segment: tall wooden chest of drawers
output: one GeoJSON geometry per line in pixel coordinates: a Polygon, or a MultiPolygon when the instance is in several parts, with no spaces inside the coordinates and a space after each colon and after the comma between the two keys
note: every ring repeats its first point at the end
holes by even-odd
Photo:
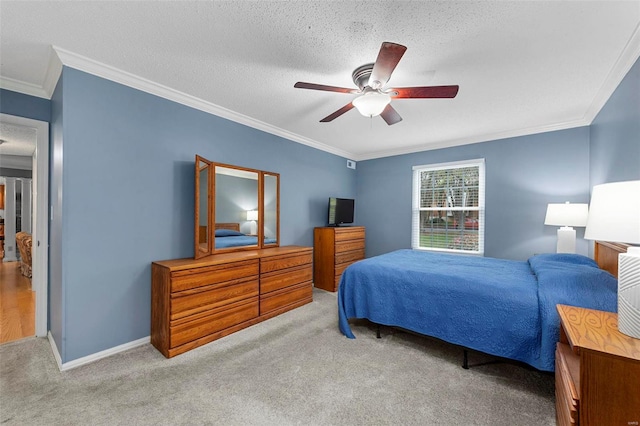
{"type": "Polygon", "coordinates": [[[200,259],[183,259],[152,262],[151,342],[165,357],[172,357],[312,301],[312,247],[285,246],[280,247],[211,255],[200,259]]]}
{"type": "Polygon", "coordinates": [[[359,260],[365,259],[365,227],[359,226],[351,227],[318,227],[314,229],[314,283],[315,287],[334,292],[337,291],[341,276],[346,267],[359,260]]]}
{"type": "Polygon", "coordinates": [[[640,339],[635,339],[619,332],[617,326],[617,315],[613,313],[564,305],[557,305],[561,323],[560,340],[557,344],[555,369],[556,393],[556,416],[558,425],[604,426],[617,425],[640,425],[640,339]]]}

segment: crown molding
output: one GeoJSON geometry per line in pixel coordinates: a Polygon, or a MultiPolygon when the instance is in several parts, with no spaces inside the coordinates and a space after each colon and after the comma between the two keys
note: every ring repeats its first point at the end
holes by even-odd
{"type": "Polygon", "coordinates": [[[50,99],[50,96],[42,87],[35,84],[23,82],[18,80],[14,79],[8,77],[0,76],[0,88],[20,93],[37,97],[41,98],[50,99]]]}
{"type": "Polygon", "coordinates": [[[621,54],[607,76],[603,84],[597,93],[588,109],[585,113],[584,118],[590,125],[627,74],[631,68],[640,57],[640,24],[639,24],[628,42],[623,49],[621,54]]]}
{"type": "Polygon", "coordinates": [[[353,160],[360,161],[381,158],[427,151],[471,144],[487,142],[504,139],[531,135],[580,127],[588,126],[590,123],[583,119],[570,121],[521,129],[514,129],[466,138],[462,138],[404,148],[403,149],[379,151],[356,156],[353,160]]]}
{"type": "Polygon", "coordinates": [[[43,90],[47,93],[49,100],[53,95],[53,93],[60,77],[62,72],[63,66],[62,62],[59,57],[56,53],[55,50],[51,49],[51,52],[43,86],[43,90]]]}
{"type": "Polygon", "coordinates": [[[415,146],[402,149],[378,151],[359,155],[324,144],[266,123],[198,98],[116,68],[82,56],[55,46],[53,48],[63,65],[161,97],[250,127],[339,156],[357,161],[400,155],[458,146],[567,129],[590,125],[597,114],[618,86],[640,55],[640,25],[623,50],[620,56],[583,118],[565,122],[519,129],[514,129],[493,133],[415,146]]]}
{"type": "Polygon", "coordinates": [[[56,46],[52,46],[62,64],[69,67],[151,94],[239,123],[277,136],[346,158],[350,158],[351,153],[316,141],[285,130],[261,121],[233,111],[223,107],[141,77],[114,67],[82,56],[56,46]]]}
{"type": "Polygon", "coordinates": [[[0,88],[5,89],[24,94],[47,99],[51,99],[62,70],[62,63],[52,48],[51,48],[44,83],[41,85],[37,85],[32,83],[28,83],[7,77],[0,76],[0,88]]]}
{"type": "Polygon", "coordinates": [[[53,45],[52,52],[43,86],[23,82],[10,78],[0,76],[0,87],[6,89],[50,100],[64,65],[93,75],[209,113],[267,133],[336,155],[357,161],[400,155],[496,140],[590,125],[623,79],[640,56],[640,26],[639,24],[582,118],[577,120],[521,129],[514,129],[500,132],[421,145],[399,149],[379,151],[358,155],[308,138],[255,119],[193,96],[77,54],[53,45]]]}
{"type": "Polygon", "coordinates": [[[355,156],[353,160],[360,161],[413,153],[496,140],[542,133],[591,125],[593,121],[632,67],[640,57],[640,23],[622,51],[618,59],[607,76],[604,82],[581,119],[574,120],[565,122],[520,129],[515,129],[466,138],[456,139],[394,150],[379,151],[355,156]]]}

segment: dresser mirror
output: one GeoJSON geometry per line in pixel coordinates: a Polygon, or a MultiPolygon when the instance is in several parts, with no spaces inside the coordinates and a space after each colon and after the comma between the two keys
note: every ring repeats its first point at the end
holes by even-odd
{"type": "Polygon", "coordinates": [[[263,206],[264,217],[263,222],[264,246],[278,245],[279,235],[279,175],[265,172],[263,175],[263,185],[264,189],[263,206]]]}
{"type": "Polygon", "coordinates": [[[209,190],[209,172],[211,169],[211,162],[203,158],[196,155],[195,182],[195,258],[203,257],[211,253],[211,247],[209,235],[209,207],[210,203],[209,190]]]}
{"type": "Polygon", "coordinates": [[[195,259],[212,254],[277,246],[279,245],[279,175],[275,173],[212,162],[196,155],[195,180],[195,198],[196,202],[195,217],[196,228],[195,235],[195,259]]]}

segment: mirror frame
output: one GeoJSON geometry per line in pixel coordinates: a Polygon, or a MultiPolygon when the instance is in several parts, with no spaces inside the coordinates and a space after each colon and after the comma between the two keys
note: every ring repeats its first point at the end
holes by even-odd
{"type": "Polygon", "coordinates": [[[194,240],[194,258],[197,259],[211,254],[212,246],[210,235],[210,225],[211,221],[210,217],[211,205],[211,189],[210,180],[212,167],[212,163],[208,160],[196,154],[195,159],[195,197],[194,223],[195,227],[194,240]],[[206,168],[210,171],[207,176],[207,209],[206,214],[208,215],[206,228],[203,230],[200,224],[201,196],[200,190],[201,186],[200,177],[200,172],[206,168]],[[204,233],[207,243],[205,247],[204,247],[199,243],[204,233]],[[200,167],[201,162],[206,166],[200,167]]]}
{"type": "Polygon", "coordinates": [[[261,249],[271,247],[278,247],[280,243],[280,175],[277,173],[242,167],[228,164],[212,162],[196,154],[195,159],[195,210],[194,219],[195,223],[194,242],[194,258],[196,259],[208,256],[213,254],[261,249]],[[258,205],[257,244],[253,245],[216,249],[215,244],[216,214],[215,196],[216,184],[216,167],[223,167],[257,174],[258,180],[258,205]],[[276,204],[275,208],[276,226],[275,243],[264,244],[265,215],[264,194],[265,176],[272,176],[276,178],[276,204]],[[202,247],[199,242],[203,231],[200,222],[200,202],[203,195],[200,191],[200,173],[205,167],[209,169],[207,186],[207,214],[208,218],[206,228],[207,242],[206,247],[202,247]],[[202,162],[205,166],[199,167],[202,162]]]}
{"type": "Polygon", "coordinates": [[[263,233],[261,240],[262,244],[262,248],[271,247],[278,247],[280,240],[280,223],[279,219],[280,211],[280,192],[279,188],[280,180],[280,175],[277,173],[262,171],[261,176],[262,183],[261,187],[262,191],[262,200],[259,205],[262,207],[259,211],[259,225],[263,224],[257,228],[263,233]],[[266,177],[270,176],[275,178],[275,193],[276,191],[275,200],[276,205],[275,208],[275,216],[276,220],[275,227],[276,228],[275,235],[276,242],[274,243],[265,244],[264,231],[268,222],[265,219],[266,201],[265,199],[266,177]]]}

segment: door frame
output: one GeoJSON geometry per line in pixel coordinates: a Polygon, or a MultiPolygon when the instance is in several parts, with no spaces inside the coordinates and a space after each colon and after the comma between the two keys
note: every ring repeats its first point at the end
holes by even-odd
{"type": "Polygon", "coordinates": [[[49,263],[48,258],[49,236],[49,122],[0,113],[0,122],[32,128],[36,128],[36,149],[33,156],[32,185],[33,211],[32,223],[33,233],[32,290],[36,292],[35,303],[35,336],[40,337],[46,337],[48,330],[48,289],[49,285],[48,275],[49,263]]]}

